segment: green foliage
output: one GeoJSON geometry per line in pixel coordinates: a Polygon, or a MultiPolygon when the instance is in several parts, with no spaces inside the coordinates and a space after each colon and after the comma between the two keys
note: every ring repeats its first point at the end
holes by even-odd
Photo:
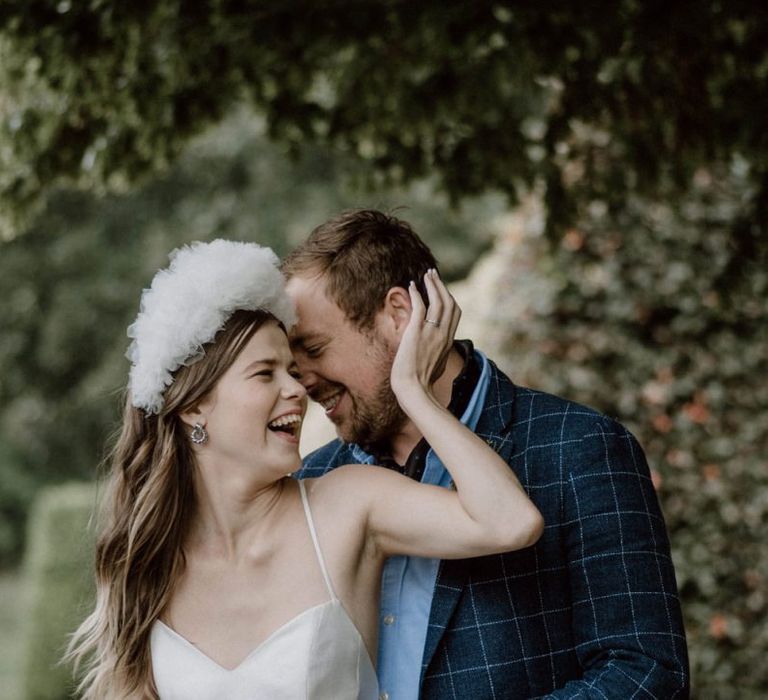
{"type": "MultiPolygon", "coordinates": [[[[364,184],[398,183],[433,175],[451,199],[496,189],[513,199],[523,190],[542,192],[550,244],[538,235],[518,245],[492,313],[510,351],[513,377],[599,407],[631,425],[647,449],[670,529],[688,629],[697,698],[761,697],[768,693],[766,603],[768,519],[767,311],[768,139],[768,7],[740,0],[663,3],[619,0],[613,3],[397,2],[272,3],[168,0],[146,3],[5,0],[0,9],[0,238],[27,234],[1,248],[0,299],[4,323],[0,357],[0,563],[19,553],[19,522],[40,483],[90,474],[118,402],[112,395],[125,379],[123,328],[134,314],[139,291],[174,245],[217,235],[268,242],[282,253],[336,209],[366,203],[340,184],[340,174],[364,184]],[[300,160],[293,167],[253,131],[255,121],[247,112],[184,151],[188,139],[243,103],[261,114],[267,134],[300,160]],[[99,194],[120,192],[167,168],[185,152],[166,179],[102,202],[71,192],[57,192],[43,210],[44,195],[65,182],[99,194]],[[309,142],[333,147],[335,155],[308,147],[309,142]]],[[[446,202],[421,185],[387,196],[419,203],[405,214],[427,238],[453,274],[461,274],[481,249],[483,226],[499,203],[483,201],[457,218],[443,215],[446,202]]]]}
{"type": "Polygon", "coordinates": [[[755,189],[749,203],[764,220],[768,195],[768,143],[763,125],[768,108],[768,9],[759,3],[688,0],[672,3],[619,0],[613,3],[427,2],[253,2],[160,0],[151,3],[75,2],[68,0],[5,0],[0,15],[0,188],[5,236],[13,235],[46,188],[63,180],[93,189],[120,190],[146,173],[166,168],[190,136],[221,117],[243,98],[265,115],[270,135],[296,149],[312,141],[328,143],[373,164],[380,179],[401,181],[435,174],[453,198],[497,188],[514,198],[519,184],[545,180],[550,221],[566,222],[585,192],[604,194],[619,203],[627,192],[687,183],[699,165],[728,162],[735,153],[748,160],[755,189]],[[596,153],[607,144],[613,157],[607,161],[596,153]]]}
{"type": "Polygon", "coordinates": [[[322,149],[309,149],[293,163],[275,146],[265,142],[254,116],[241,112],[193,143],[167,176],[129,195],[99,200],[83,193],[64,191],[57,193],[26,235],[0,245],[0,311],[4,327],[0,342],[0,551],[0,565],[12,562],[20,555],[26,510],[39,485],[76,478],[91,479],[120,406],[119,394],[127,376],[125,329],[137,312],[140,293],[172,249],[188,241],[225,237],[270,245],[282,256],[316,225],[343,208],[355,205],[386,206],[408,202],[413,206],[403,212],[441,253],[448,278],[462,275],[488,243],[489,235],[483,228],[486,214],[500,210],[500,198],[487,197],[466,205],[464,214],[447,211],[445,198],[436,196],[426,182],[408,191],[393,191],[368,203],[358,191],[338,176],[339,162],[322,149]]]}
{"type": "Polygon", "coordinates": [[[41,492],[30,514],[29,527],[29,547],[24,569],[26,605],[21,671],[22,697],[26,700],[64,700],[72,696],[72,669],[60,663],[69,636],[92,607],[92,576],[93,540],[89,523],[95,504],[95,490],[91,484],[71,484],[48,488],[41,492]]]}
{"type": "Polygon", "coordinates": [[[665,204],[632,196],[623,211],[613,215],[603,203],[595,200],[582,208],[579,225],[565,232],[555,253],[532,235],[517,246],[498,306],[516,304],[517,316],[506,325],[507,362],[516,381],[568,396],[598,408],[628,424],[646,449],[667,520],[685,616],[696,698],[763,698],[768,694],[768,547],[768,382],[768,242],[762,230],[741,214],[749,193],[749,180],[737,163],[730,171],[698,173],[694,188],[681,200],[665,204]]]}
{"type": "Polygon", "coordinates": [[[0,573],[0,629],[2,633],[0,637],[0,686],[3,690],[3,699],[8,700],[19,700],[19,660],[20,656],[19,633],[22,628],[22,612],[20,603],[21,595],[20,576],[18,572],[5,572],[0,573]]]}

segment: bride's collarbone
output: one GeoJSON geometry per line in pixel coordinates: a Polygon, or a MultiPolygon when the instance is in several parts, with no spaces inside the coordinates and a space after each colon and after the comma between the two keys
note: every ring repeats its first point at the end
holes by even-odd
{"type": "Polygon", "coordinates": [[[270,538],[269,542],[255,542],[250,544],[247,550],[235,557],[228,556],[226,552],[218,551],[198,552],[187,557],[186,565],[180,581],[184,587],[197,587],[210,586],[216,588],[225,588],[243,586],[250,588],[255,586],[260,590],[268,589],[272,585],[284,585],[299,578],[306,578],[306,572],[315,556],[311,543],[301,542],[292,536],[270,538]]]}

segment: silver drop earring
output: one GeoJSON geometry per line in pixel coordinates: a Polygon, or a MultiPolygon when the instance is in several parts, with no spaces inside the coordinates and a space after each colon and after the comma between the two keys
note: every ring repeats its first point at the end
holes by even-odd
{"type": "Polygon", "coordinates": [[[206,443],[208,439],[208,434],[203,425],[199,423],[195,423],[192,430],[190,437],[191,441],[196,444],[199,445],[206,443]]]}

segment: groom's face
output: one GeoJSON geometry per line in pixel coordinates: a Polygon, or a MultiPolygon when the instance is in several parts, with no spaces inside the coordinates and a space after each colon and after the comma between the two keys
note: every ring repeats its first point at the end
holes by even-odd
{"type": "Polygon", "coordinates": [[[328,418],[334,423],[338,436],[345,441],[366,445],[388,439],[402,426],[406,419],[391,389],[389,378],[396,347],[391,347],[375,324],[373,329],[364,331],[358,328],[326,293],[326,283],[324,277],[294,276],[287,282],[287,290],[296,305],[299,321],[290,334],[291,347],[301,374],[301,381],[311,398],[322,405],[328,418]]]}

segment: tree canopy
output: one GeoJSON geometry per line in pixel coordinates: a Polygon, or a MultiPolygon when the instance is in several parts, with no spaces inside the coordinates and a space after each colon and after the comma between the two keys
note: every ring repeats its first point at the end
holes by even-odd
{"type": "Polygon", "coordinates": [[[745,205],[752,220],[765,222],[768,197],[768,7],[743,0],[683,0],[679,2],[621,0],[611,3],[457,2],[328,0],[324,2],[250,2],[246,0],[164,0],[124,3],[113,0],[5,0],[0,11],[0,207],[5,235],[15,234],[52,184],[72,183],[98,190],[118,190],[168,166],[190,136],[221,117],[237,102],[249,101],[266,119],[270,136],[297,148],[308,142],[323,142],[373,163],[378,177],[397,182],[434,174],[452,199],[495,188],[515,198],[521,188],[544,182],[551,224],[570,220],[575,202],[595,197],[617,210],[628,191],[664,192],[686,187],[698,169],[720,163],[748,170],[753,185],[745,205]]]}

